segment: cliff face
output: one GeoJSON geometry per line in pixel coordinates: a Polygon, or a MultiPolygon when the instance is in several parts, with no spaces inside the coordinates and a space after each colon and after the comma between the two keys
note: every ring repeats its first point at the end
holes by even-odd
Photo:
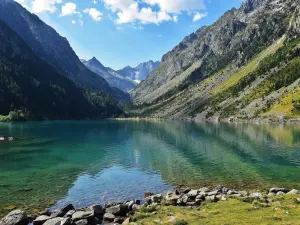
{"type": "Polygon", "coordinates": [[[197,97],[197,102],[193,102],[193,108],[206,108],[208,99],[213,98],[213,93],[219,93],[224,91],[228,88],[239,83],[241,78],[246,77],[248,73],[255,69],[260,62],[268,56],[273,54],[285,43],[286,38],[291,39],[293,31],[293,38],[297,38],[299,34],[299,1],[285,0],[248,0],[243,3],[239,9],[233,9],[227,12],[211,26],[201,28],[197,31],[187,37],[178,45],[174,49],[163,56],[161,64],[145,81],[140,84],[134,92],[135,105],[152,105],[151,110],[147,107],[142,110],[150,115],[163,116],[191,116],[202,112],[201,110],[196,113],[194,109],[187,109],[187,103],[183,103],[180,107],[174,101],[181,96],[186,102],[191,95],[198,96],[201,91],[200,97],[197,97]],[[195,85],[199,87],[205,83],[204,87],[192,91],[195,85]],[[227,80],[231,77],[232,82],[229,85],[227,80]],[[217,87],[223,83],[224,88],[217,87]],[[249,70],[242,71],[245,66],[249,70]],[[214,80],[209,82],[209,78],[214,80]]]}

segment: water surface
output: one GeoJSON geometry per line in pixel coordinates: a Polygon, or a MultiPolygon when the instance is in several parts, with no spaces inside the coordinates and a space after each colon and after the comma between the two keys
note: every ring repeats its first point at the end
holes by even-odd
{"type": "Polygon", "coordinates": [[[225,185],[236,188],[264,188],[274,186],[280,186],[300,188],[300,126],[233,124],[201,124],[185,122],[163,121],[70,121],[66,122],[39,122],[4,124],[0,124],[0,136],[17,136],[23,139],[18,141],[0,143],[0,204],[3,208],[14,204],[19,207],[30,206],[47,206],[58,207],[70,202],[77,207],[83,207],[96,203],[103,203],[137,198],[141,199],[145,191],[160,192],[167,190],[176,185],[197,186],[206,186],[225,185]]]}

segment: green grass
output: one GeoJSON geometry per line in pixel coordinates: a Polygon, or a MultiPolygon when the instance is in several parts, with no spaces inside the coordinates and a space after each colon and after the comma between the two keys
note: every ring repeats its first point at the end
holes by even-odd
{"type": "Polygon", "coordinates": [[[273,105],[273,107],[267,112],[263,114],[263,116],[276,115],[282,114],[287,117],[291,118],[296,117],[300,117],[300,112],[295,110],[293,104],[294,101],[300,101],[300,89],[299,87],[294,90],[295,91],[290,92],[285,95],[280,99],[280,103],[273,105]]]}
{"type": "Polygon", "coordinates": [[[285,39],[285,36],[279,40],[260,53],[254,58],[245,66],[240,69],[234,73],[225,81],[216,87],[212,92],[212,94],[216,95],[238,83],[242,78],[246,76],[257,68],[258,68],[260,62],[266,57],[275,53],[278,49],[282,47],[284,42],[286,38],[285,39]]]}
{"type": "Polygon", "coordinates": [[[206,203],[198,208],[196,209],[189,209],[181,207],[165,206],[160,207],[155,214],[145,216],[144,218],[140,216],[141,219],[131,224],[137,223],[141,225],[164,224],[173,224],[172,219],[176,218],[177,221],[181,221],[181,224],[197,225],[206,224],[216,225],[225,224],[247,224],[251,225],[256,224],[263,224],[267,225],[280,224],[300,224],[300,204],[298,204],[296,200],[299,196],[287,196],[274,198],[273,202],[269,204],[253,201],[255,202],[250,203],[235,199],[230,199],[227,201],[221,201],[217,203],[206,203]]]}

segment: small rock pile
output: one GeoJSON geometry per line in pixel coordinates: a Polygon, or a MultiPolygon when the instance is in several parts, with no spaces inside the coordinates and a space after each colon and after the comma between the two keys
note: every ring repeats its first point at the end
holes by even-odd
{"type": "MultiPolygon", "coordinates": [[[[224,187],[219,186],[212,189],[206,187],[198,189],[178,188],[162,194],[145,193],[145,202],[141,205],[141,200],[134,200],[121,203],[116,203],[108,204],[103,207],[100,205],[94,205],[90,207],[76,210],[71,204],[66,206],[61,209],[52,211],[46,210],[38,215],[27,216],[26,213],[20,210],[15,210],[11,212],[6,216],[0,220],[0,225],[27,225],[31,223],[34,225],[85,225],[108,224],[128,224],[131,222],[129,217],[142,210],[147,211],[151,211],[152,208],[156,208],[163,204],[168,205],[188,207],[197,207],[206,201],[212,202],[225,201],[229,198],[243,198],[249,201],[259,200],[268,203],[272,201],[271,196],[281,196],[287,194],[296,195],[300,195],[300,191],[293,189],[292,191],[285,188],[271,188],[268,192],[238,191],[224,187]]],[[[300,202],[300,198],[296,198],[298,202],[300,202]]]]}

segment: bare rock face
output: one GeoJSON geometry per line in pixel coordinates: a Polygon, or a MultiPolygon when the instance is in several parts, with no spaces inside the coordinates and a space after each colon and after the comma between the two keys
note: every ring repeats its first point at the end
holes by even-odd
{"type": "Polygon", "coordinates": [[[53,218],[48,220],[43,224],[46,225],[69,225],[71,222],[70,218],[55,217],[57,218],[53,218]]]}
{"type": "Polygon", "coordinates": [[[11,212],[10,213],[0,220],[0,225],[27,225],[29,221],[28,222],[28,218],[26,214],[26,213],[20,210],[15,210],[11,212]]]}

